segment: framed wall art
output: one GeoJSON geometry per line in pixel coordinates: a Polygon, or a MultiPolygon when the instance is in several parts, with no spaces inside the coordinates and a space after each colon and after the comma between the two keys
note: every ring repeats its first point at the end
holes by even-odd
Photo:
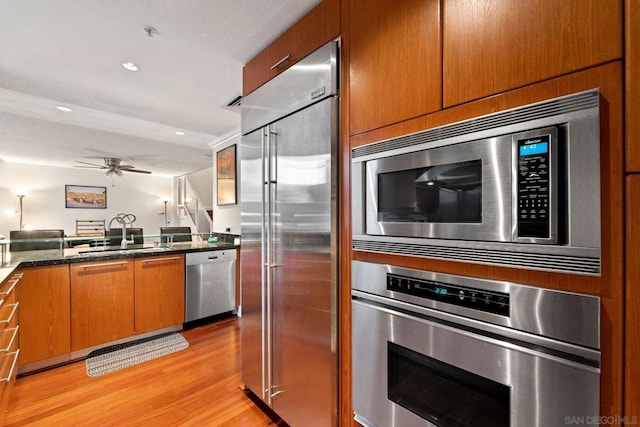
{"type": "Polygon", "coordinates": [[[220,206],[237,204],[236,161],[236,146],[235,144],[217,152],[216,159],[217,205],[220,206]]]}
{"type": "Polygon", "coordinates": [[[76,208],[99,209],[106,209],[107,205],[107,198],[106,187],[75,185],[65,185],[65,208],[76,208]]]}

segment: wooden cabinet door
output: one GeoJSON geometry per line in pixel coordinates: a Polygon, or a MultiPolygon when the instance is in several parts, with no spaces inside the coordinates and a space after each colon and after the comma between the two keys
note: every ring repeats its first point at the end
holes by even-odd
{"type": "Polygon", "coordinates": [[[493,0],[471,1],[443,0],[443,17],[444,107],[448,107],[607,62],[622,57],[622,0],[493,0]]]}
{"type": "Polygon", "coordinates": [[[23,274],[18,285],[19,315],[20,365],[25,365],[57,356],[65,355],[70,352],[70,295],[69,264],[42,267],[24,268],[20,270],[23,274]]]}
{"type": "Polygon", "coordinates": [[[349,61],[350,119],[349,130],[352,135],[419,116],[442,108],[442,75],[440,9],[439,0],[404,0],[400,2],[392,0],[349,0],[349,61]]]}
{"type": "Polygon", "coordinates": [[[71,347],[72,351],[83,349],[134,335],[134,304],[133,300],[134,290],[134,272],[132,260],[102,260],[94,262],[71,264],[71,347]]]}
{"type": "Polygon", "coordinates": [[[640,259],[640,174],[635,174],[627,177],[627,220],[626,277],[626,300],[625,321],[626,326],[625,349],[625,388],[624,392],[625,400],[623,413],[633,415],[640,414],[640,368],[640,333],[637,326],[640,322],[640,263],[636,260],[640,259]]]}
{"type": "Polygon", "coordinates": [[[322,0],[321,3],[304,16],[261,52],[248,62],[243,69],[243,95],[246,95],[262,85],[326,43],[340,36],[340,0],[322,0]]]}
{"type": "Polygon", "coordinates": [[[638,120],[640,108],[640,2],[636,0],[626,0],[625,5],[625,80],[626,118],[625,122],[626,128],[626,147],[627,151],[626,168],[628,172],[640,172],[640,120],[638,120]]]}
{"type": "Polygon", "coordinates": [[[135,333],[139,334],[181,324],[184,322],[184,255],[172,255],[168,256],[139,258],[135,262],[135,333]]]}

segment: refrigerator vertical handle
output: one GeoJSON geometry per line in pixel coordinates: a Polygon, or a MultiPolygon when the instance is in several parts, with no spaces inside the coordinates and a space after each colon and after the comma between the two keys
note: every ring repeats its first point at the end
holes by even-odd
{"type": "Polygon", "coordinates": [[[265,189],[264,193],[266,210],[266,237],[263,241],[266,246],[266,262],[264,270],[266,279],[266,283],[263,301],[265,305],[262,312],[264,317],[263,334],[264,343],[262,348],[266,349],[263,359],[263,372],[265,376],[265,381],[263,391],[263,395],[268,405],[272,405],[271,391],[272,383],[272,363],[271,359],[272,351],[272,311],[273,279],[271,266],[273,263],[274,239],[273,230],[274,224],[273,205],[272,160],[273,154],[273,140],[271,126],[267,126],[264,130],[263,136],[264,140],[263,147],[265,147],[264,169],[265,189]]]}
{"type": "Polygon", "coordinates": [[[262,193],[262,216],[263,220],[262,231],[262,244],[261,246],[263,266],[262,271],[261,307],[262,353],[261,361],[262,367],[262,399],[271,404],[270,390],[271,386],[271,361],[270,363],[271,345],[271,274],[270,270],[271,256],[271,210],[269,172],[269,156],[270,152],[269,135],[269,128],[262,128],[262,154],[262,178],[264,182],[262,193]]]}
{"type": "Polygon", "coordinates": [[[270,168],[269,177],[269,181],[273,184],[277,184],[277,137],[278,133],[274,130],[272,126],[269,126],[269,130],[270,152],[269,154],[270,158],[270,163],[269,170],[270,168]]]}

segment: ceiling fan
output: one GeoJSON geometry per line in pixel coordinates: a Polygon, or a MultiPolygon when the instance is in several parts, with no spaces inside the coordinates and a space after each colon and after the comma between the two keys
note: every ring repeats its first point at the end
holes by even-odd
{"type": "Polygon", "coordinates": [[[118,176],[122,176],[123,172],[129,172],[147,174],[151,174],[150,171],[135,169],[135,167],[131,165],[121,163],[121,159],[109,157],[104,157],[104,165],[100,165],[81,161],[75,161],[84,165],[82,166],[74,166],[81,168],[88,168],[101,169],[106,170],[106,175],[110,176],[114,174],[118,176]]]}

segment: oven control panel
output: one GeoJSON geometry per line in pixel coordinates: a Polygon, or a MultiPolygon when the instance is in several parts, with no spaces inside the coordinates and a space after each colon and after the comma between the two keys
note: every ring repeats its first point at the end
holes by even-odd
{"type": "Polygon", "coordinates": [[[467,287],[459,286],[432,280],[420,279],[389,273],[387,275],[387,290],[397,292],[441,302],[474,309],[486,312],[505,316],[509,316],[510,312],[510,299],[509,294],[467,287]]]}

